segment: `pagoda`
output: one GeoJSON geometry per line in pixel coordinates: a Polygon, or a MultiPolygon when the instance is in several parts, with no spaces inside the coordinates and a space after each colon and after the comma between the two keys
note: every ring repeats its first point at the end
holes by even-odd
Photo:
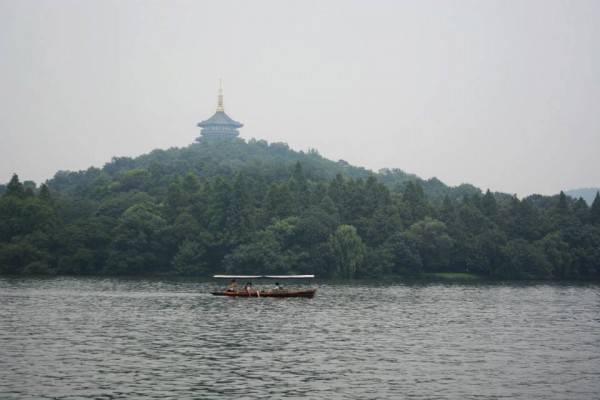
{"type": "Polygon", "coordinates": [[[243,124],[233,120],[224,112],[222,87],[219,88],[218,103],[215,114],[210,118],[197,124],[198,127],[201,127],[201,136],[196,139],[199,140],[202,138],[234,138],[239,135],[238,128],[242,128],[243,124]]]}

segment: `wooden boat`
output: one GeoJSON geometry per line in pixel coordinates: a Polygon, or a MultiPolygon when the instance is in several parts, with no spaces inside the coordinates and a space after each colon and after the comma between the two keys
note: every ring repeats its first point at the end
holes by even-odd
{"type": "Polygon", "coordinates": [[[310,298],[314,297],[316,293],[316,289],[296,290],[280,289],[278,290],[270,290],[250,291],[250,293],[244,290],[232,291],[222,291],[212,292],[213,295],[219,296],[242,297],[259,297],[258,294],[259,293],[261,297],[303,297],[310,298]]]}
{"type": "MultiPolygon", "coordinates": [[[[235,290],[230,289],[226,290],[210,292],[216,296],[243,297],[278,297],[282,298],[287,297],[298,297],[311,298],[315,296],[317,289],[303,289],[299,290],[295,289],[287,289],[253,290],[235,290]]],[[[238,279],[243,279],[247,280],[254,279],[297,279],[314,278],[314,275],[214,275],[213,278],[238,279]]]]}

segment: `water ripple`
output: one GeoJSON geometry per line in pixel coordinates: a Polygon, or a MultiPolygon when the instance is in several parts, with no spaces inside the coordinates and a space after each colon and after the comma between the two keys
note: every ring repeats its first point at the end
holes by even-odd
{"type": "Polygon", "coordinates": [[[0,278],[0,398],[26,399],[208,398],[399,399],[514,399],[590,399],[600,393],[599,286],[590,285],[436,284],[418,285],[399,284],[319,283],[315,299],[231,299],[210,296],[214,283],[194,280],[120,279],[88,278],[21,279],[0,278]]]}

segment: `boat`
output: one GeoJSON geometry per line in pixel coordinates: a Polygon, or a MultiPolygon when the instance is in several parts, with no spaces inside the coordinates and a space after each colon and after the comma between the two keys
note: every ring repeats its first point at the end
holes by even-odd
{"type": "Polygon", "coordinates": [[[316,293],[316,289],[296,290],[281,289],[277,290],[266,290],[252,291],[249,293],[244,290],[233,291],[229,290],[223,291],[212,292],[213,295],[219,296],[242,297],[305,297],[310,298],[314,297],[316,293]]]}
{"type": "MultiPolygon", "coordinates": [[[[311,298],[315,296],[317,289],[312,288],[310,289],[279,289],[257,290],[234,290],[230,289],[221,291],[216,291],[210,293],[216,296],[241,297],[276,297],[281,298],[296,297],[311,298]]],[[[243,279],[247,280],[254,279],[299,279],[314,278],[314,275],[214,275],[213,278],[238,279],[243,279]]]]}

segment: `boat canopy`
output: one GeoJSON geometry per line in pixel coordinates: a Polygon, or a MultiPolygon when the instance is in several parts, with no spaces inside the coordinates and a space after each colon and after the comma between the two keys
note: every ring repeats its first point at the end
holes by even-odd
{"type": "Polygon", "coordinates": [[[314,278],[314,275],[215,275],[212,277],[216,278],[237,279],[259,279],[263,278],[276,279],[299,279],[314,278]]]}

